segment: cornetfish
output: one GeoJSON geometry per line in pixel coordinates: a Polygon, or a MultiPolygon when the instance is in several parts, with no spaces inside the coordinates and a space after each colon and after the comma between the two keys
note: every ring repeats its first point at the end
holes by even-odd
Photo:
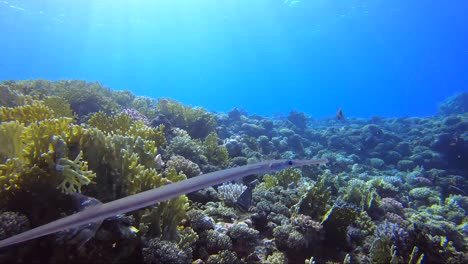
{"type": "Polygon", "coordinates": [[[89,207],[79,212],[13,236],[0,241],[0,248],[30,240],[60,231],[103,220],[116,215],[125,213],[164,201],[211,186],[238,179],[253,174],[260,174],[273,172],[289,168],[298,167],[306,165],[323,164],[327,163],[328,159],[318,159],[314,160],[274,160],[266,161],[204,174],[199,176],[173,183],[119,199],[110,202],[89,207]]]}

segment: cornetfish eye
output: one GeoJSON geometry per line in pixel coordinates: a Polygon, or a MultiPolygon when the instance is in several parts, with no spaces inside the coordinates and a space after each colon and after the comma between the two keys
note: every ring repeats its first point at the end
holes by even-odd
{"type": "Polygon", "coordinates": [[[293,161],[292,160],[288,160],[286,163],[288,164],[286,165],[292,166],[293,165],[293,161]]]}

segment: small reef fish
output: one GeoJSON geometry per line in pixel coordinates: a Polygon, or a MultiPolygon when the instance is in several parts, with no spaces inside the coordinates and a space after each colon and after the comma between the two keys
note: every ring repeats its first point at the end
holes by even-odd
{"type": "Polygon", "coordinates": [[[341,108],[340,107],[337,111],[336,116],[338,120],[341,120],[345,118],[345,117],[341,108]]]}
{"type": "Polygon", "coordinates": [[[236,202],[236,207],[243,211],[248,211],[249,207],[251,206],[252,200],[252,192],[255,187],[259,183],[258,179],[256,179],[248,184],[247,188],[238,198],[236,202]]]}
{"type": "Polygon", "coordinates": [[[150,190],[129,196],[110,202],[102,204],[97,203],[93,206],[88,207],[82,211],[13,236],[0,241],[0,248],[30,240],[64,230],[76,228],[80,226],[102,221],[107,218],[132,211],[164,201],[211,186],[238,179],[255,174],[261,174],[274,172],[290,168],[327,163],[328,159],[317,159],[315,160],[271,160],[213,172],[166,185],[150,190]]]}

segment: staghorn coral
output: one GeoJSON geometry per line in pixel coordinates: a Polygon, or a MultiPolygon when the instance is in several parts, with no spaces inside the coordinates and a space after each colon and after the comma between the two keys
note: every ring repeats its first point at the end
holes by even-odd
{"type": "Polygon", "coordinates": [[[375,232],[375,239],[371,245],[370,254],[370,258],[372,262],[379,263],[400,263],[405,262],[405,256],[411,256],[413,253],[410,252],[410,245],[408,245],[409,234],[397,224],[385,220],[385,221],[376,227],[375,232]]]}

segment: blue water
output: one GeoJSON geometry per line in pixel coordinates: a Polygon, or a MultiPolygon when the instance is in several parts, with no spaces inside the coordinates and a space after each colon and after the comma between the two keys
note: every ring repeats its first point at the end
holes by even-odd
{"type": "Polygon", "coordinates": [[[441,1],[429,0],[303,0],[299,1],[269,0],[60,0],[0,1],[0,79],[81,79],[100,82],[116,90],[128,89],[136,94],[154,97],[168,97],[193,106],[200,106],[213,111],[228,111],[234,107],[240,107],[252,114],[271,115],[279,113],[287,114],[292,108],[315,117],[333,116],[340,106],[346,115],[356,117],[385,116],[424,116],[436,114],[438,104],[447,97],[468,89],[468,0],[441,1]]]}

